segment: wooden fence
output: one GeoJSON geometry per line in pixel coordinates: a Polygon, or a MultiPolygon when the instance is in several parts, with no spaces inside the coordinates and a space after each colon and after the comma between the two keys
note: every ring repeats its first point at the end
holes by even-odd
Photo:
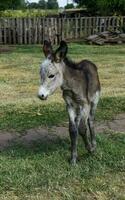
{"type": "Polygon", "coordinates": [[[79,18],[0,18],[0,44],[39,44],[43,43],[44,39],[45,39],[49,38],[53,43],[57,43],[62,39],[71,40],[84,39],[86,36],[108,30],[114,30],[118,29],[124,25],[125,27],[125,17],[119,17],[121,18],[115,17],[81,17],[79,18]]]}

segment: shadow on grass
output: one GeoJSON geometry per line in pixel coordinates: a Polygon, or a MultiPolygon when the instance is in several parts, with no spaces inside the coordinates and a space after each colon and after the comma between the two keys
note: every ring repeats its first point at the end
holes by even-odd
{"type": "Polygon", "coordinates": [[[70,155],[69,146],[70,148],[69,139],[60,139],[56,137],[52,139],[45,138],[41,141],[37,141],[30,146],[23,145],[20,141],[17,141],[10,147],[1,152],[0,157],[0,192],[3,193],[7,191],[14,191],[18,195],[27,194],[30,192],[31,194],[36,191],[44,190],[45,194],[49,187],[51,192],[64,187],[68,188],[70,186],[74,188],[76,183],[80,186],[83,182],[86,188],[92,187],[96,187],[94,181],[96,177],[101,177],[110,172],[110,176],[113,176],[113,173],[119,172],[123,173],[125,169],[125,147],[125,134],[110,135],[106,134],[101,134],[97,136],[97,150],[95,154],[91,156],[85,151],[83,146],[83,142],[79,141],[78,150],[80,158],[79,162],[75,167],[71,167],[68,161],[70,155]],[[90,185],[89,180],[92,180],[90,185]]]}
{"type": "MultiPolygon", "coordinates": [[[[23,138],[22,136],[17,138],[12,142],[10,146],[6,148],[1,151],[1,154],[14,158],[23,158],[25,159],[30,156],[39,155],[43,156],[42,155],[46,156],[53,155],[58,152],[61,157],[63,153],[63,158],[65,161],[68,159],[64,159],[65,157],[65,152],[67,152],[70,156],[70,141],[69,137],[63,138],[61,138],[57,135],[49,134],[45,135],[47,136],[43,135],[43,137],[39,139],[34,141],[29,141],[21,139],[23,138]]],[[[109,163],[108,157],[110,157],[114,161],[118,159],[123,158],[123,161],[125,161],[124,155],[125,153],[125,147],[124,149],[125,141],[125,134],[121,133],[101,133],[96,136],[97,138],[97,149],[95,153],[94,154],[90,154],[86,151],[84,147],[84,143],[81,137],[82,136],[79,136],[78,141],[78,150],[80,157],[80,162],[85,159],[85,160],[90,157],[91,159],[95,159],[97,161],[105,162],[109,163]]]]}

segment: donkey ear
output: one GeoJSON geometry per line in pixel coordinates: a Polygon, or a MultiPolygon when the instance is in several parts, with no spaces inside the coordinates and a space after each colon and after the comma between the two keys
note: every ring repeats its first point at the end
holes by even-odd
{"type": "Polygon", "coordinates": [[[43,49],[43,51],[46,57],[49,55],[51,55],[53,51],[52,49],[51,42],[47,40],[44,40],[43,49]]]}
{"type": "Polygon", "coordinates": [[[68,51],[68,47],[66,42],[65,41],[61,41],[60,44],[59,48],[55,51],[55,55],[58,60],[59,57],[60,60],[65,58],[68,51]]]}

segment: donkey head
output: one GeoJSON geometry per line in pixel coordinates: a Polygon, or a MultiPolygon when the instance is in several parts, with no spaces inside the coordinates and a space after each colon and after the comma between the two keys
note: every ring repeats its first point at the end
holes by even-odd
{"type": "Polygon", "coordinates": [[[45,56],[45,60],[42,63],[40,67],[40,71],[41,85],[39,89],[38,96],[41,100],[43,100],[47,99],[47,97],[53,93],[54,93],[55,90],[62,85],[63,81],[63,65],[64,65],[63,61],[67,53],[68,48],[66,42],[62,41],[61,40],[59,48],[55,51],[53,51],[51,44],[49,41],[45,40],[44,43],[43,47],[43,51],[45,56]]]}

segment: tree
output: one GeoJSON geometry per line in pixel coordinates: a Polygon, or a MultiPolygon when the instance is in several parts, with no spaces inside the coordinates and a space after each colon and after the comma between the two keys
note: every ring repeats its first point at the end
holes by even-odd
{"type": "Polygon", "coordinates": [[[10,0],[6,0],[6,3],[5,0],[1,0],[0,3],[0,10],[4,10],[7,9],[9,1],[10,0]]]}
{"type": "Polygon", "coordinates": [[[5,0],[7,1],[3,0],[0,0],[0,10],[13,9],[19,9],[24,7],[25,5],[25,0],[5,0]]]}
{"type": "Polygon", "coordinates": [[[31,9],[38,9],[39,7],[38,3],[32,2],[33,3],[28,3],[27,7],[31,9]]]}
{"type": "Polygon", "coordinates": [[[90,13],[94,15],[94,14],[107,15],[121,14],[121,15],[125,13],[125,0],[74,0],[75,3],[78,3],[78,6],[81,7],[85,6],[90,13]]]}
{"type": "Polygon", "coordinates": [[[65,6],[65,9],[69,9],[74,8],[74,4],[72,3],[68,4],[65,6]]]}
{"type": "Polygon", "coordinates": [[[47,9],[57,9],[59,7],[58,4],[57,0],[48,0],[47,3],[47,9]]]}
{"type": "Polygon", "coordinates": [[[45,0],[39,0],[38,4],[39,6],[39,8],[44,9],[47,7],[47,4],[45,0]]]}

